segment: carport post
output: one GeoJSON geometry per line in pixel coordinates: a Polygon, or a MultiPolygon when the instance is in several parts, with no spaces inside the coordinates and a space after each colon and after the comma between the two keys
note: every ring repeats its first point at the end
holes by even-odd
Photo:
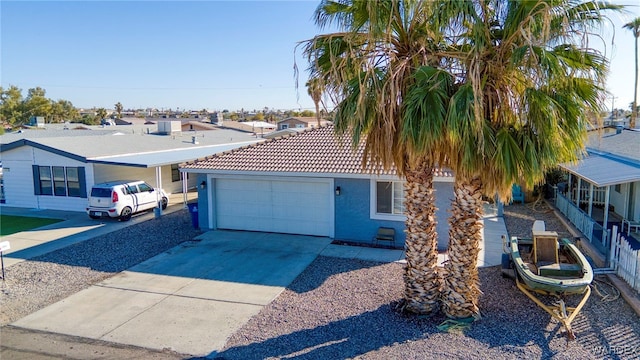
{"type": "MultiPolygon", "coordinates": [[[[162,207],[160,201],[160,192],[156,190],[156,207],[154,211],[155,217],[158,218],[162,215],[162,207]]],[[[156,174],[156,186],[157,190],[162,189],[161,172],[161,168],[160,166],[156,166],[155,170],[156,174]]]]}
{"type": "Polygon", "coordinates": [[[182,184],[183,200],[183,208],[187,209],[187,195],[188,187],[187,180],[187,176],[185,172],[180,172],[182,184]]]}

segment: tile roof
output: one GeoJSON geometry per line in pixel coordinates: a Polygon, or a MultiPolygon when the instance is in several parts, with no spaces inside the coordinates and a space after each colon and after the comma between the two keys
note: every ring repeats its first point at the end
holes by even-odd
{"type": "MultiPolygon", "coordinates": [[[[361,160],[364,152],[364,141],[362,141],[356,149],[352,148],[349,136],[339,139],[334,133],[333,126],[326,126],[280,137],[189,162],[181,165],[182,169],[260,172],[312,173],[353,174],[364,174],[377,173],[374,168],[363,169],[361,160]]],[[[380,175],[397,175],[395,167],[394,167],[387,171],[381,171],[380,175]]],[[[451,171],[437,171],[436,176],[452,177],[451,171]]]]}

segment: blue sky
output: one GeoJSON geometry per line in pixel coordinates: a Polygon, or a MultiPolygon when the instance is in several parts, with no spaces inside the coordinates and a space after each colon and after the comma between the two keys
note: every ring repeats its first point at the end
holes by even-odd
{"type": "MultiPolygon", "coordinates": [[[[1,0],[0,5],[0,83],[4,88],[14,84],[25,91],[38,85],[45,89],[49,98],[70,100],[77,107],[111,107],[119,101],[126,108],[164,108],[228,110],[279,109],[315,109],[306,91],[306,62],[298,57],[298,65],[302,71],[300,78],[300,90],[296,91],[293,67],[295,43],[311,38],[319,32],[313,21],[313,13],[319,1],[205,1],[183,2],[159,1],[13,1],[1,0]]],[[[640,15],[640,9],[636,7],[623,19],[614,16],[615,45],[608,44],[607,54],[612,60],[612,69],[607,88],[613,94],[616,108],[627,108],[633,97],[634,54],[632,33],[621,29],[621,24],[640,15]]],[[[637,4],[637,1],[620,1],[626,4],[637,4]]]]}

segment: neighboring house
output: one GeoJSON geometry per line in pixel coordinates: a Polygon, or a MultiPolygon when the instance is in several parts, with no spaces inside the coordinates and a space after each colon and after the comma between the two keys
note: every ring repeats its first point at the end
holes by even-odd
{"type": "MultiPolygon", "coordinates": [[[[294,128],[299,129],[313,128],[316,127],[318,122],[316,117],[290,117],[277,122],[277,130],[292,129],[294,128]]],[[[320,126],[324,126],[332,124],[332,122],[325,119],[320,119],[320,126]]]]}
{"type": "Polygon", "coordinates": [[[223,125],[224,117],[222,112],[214,112],[214,113],[210,115],[210,122],[218,126],[222,126],[223,125]]]}
{"type": "Polygon", "coordinates": [[[301,131],[304,131],[304,129],[297,129],[293,128],[291,129],[287,129],[270,132],[270,133],[263,135],[263,137],[267,139],[271,139],[285,136],[297,133],[301,131]]]}
{"type": "MultiPolygon", "coordinates": [[[[640,223],[640,131],[624,130],[619,127],[615,129],[608,128],[590,132],[587,147],[587,154],[578,162],[559,165],[568,173],[568,182],[559,186],[555,204],[583,234],[604,254],[608,253],[610,242],[610,231],[615,224],[620,229],[622,222],[640,223]]],[[[640,248],[640,243],[633,241],[634,246],[640,248]]]]}
{"type": "Polygon", "coordinates": [[[132,125],[132,122],[124,120],[124,119],[119,118],[115,118],[114,121],[114,125],[132,125]]]}
{"type": "Polygon", "coordinates": [[[256,134],[268,134],[276,129],[276,125],[267,122],[261,121],[248,121],[242,122],[229,120],[224,122],[223,128],[233,129],[251,133],[256,134]]]}
{"type": "Polygon", "coordinates": [[[31,126],[41,128],[45,127],[45,118],[40,116],[31,116],[29,119],[28,125],[31,126]]]}
{"type": "Polygon", "coordinates": [[[126,134],[113,126],[82,131],[56,129],[36,130],[25,130],[0,136],[0,153],[2,160],[4,201],[1,206],[76,211],[84,211],[87,204],[87,192],[93,184],[113,180],[142,180],[163,188],[169,193],[180,193],[197,186],[196,177],[182,178],[177,164],[207,155],[228,150],[256,142],[255,138],[241,132],[226,130],[209,131],[206,136],[198,136],[196,143],[190,133],[180,133],[164,136],[145,133],[144,127],[126,125],[126,134]]]}
{"type": "MultiPolygon", "coordinates": [[[[375,172],[361,169],[364,144],[353,150],[348,136],[341,140],[335,137],[332,125],[301,132],[181,164],[180,171],[198,175],[198,183],[203,185],[198,194],[199,224],[204,229],[229,229],[320,236],[324,236],[344,241],[370,244],[379,227],[393,227],[396,231],[396,247],[403,247],[405,237],[404,194],[403,180],[397,176],[395,170],[375,172]]],[[[453,178],[450,172],[438,172],[435,181],[440,236],[439,249],[447,248],[448,228],[447,223],[448,215],[446,211],[453,196],[452,186],[453,178]]]]}
{"type": "Polygon", "coordinates": [[[181,130],[184,131],[201,131],[216,130],[219,128],[211,123],[207,123],[199,121],[195,121],[191,120],[193,121],[183,122],[181,125],[181,130]]]}

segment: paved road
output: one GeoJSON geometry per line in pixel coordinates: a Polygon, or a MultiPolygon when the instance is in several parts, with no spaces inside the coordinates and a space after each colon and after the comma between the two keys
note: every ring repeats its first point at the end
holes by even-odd
{"type": "Polygon", "coordinates": [[[65,359],[91,360],[118,359],[135,359],[168,360],[192,358],[188,356],[169,351],[160,351],[134,346],[79,337],[27,329],[10,326],[0,328],[0,337],[1,349],[0,358],[4,360],[42,360],[65,359]]]}

